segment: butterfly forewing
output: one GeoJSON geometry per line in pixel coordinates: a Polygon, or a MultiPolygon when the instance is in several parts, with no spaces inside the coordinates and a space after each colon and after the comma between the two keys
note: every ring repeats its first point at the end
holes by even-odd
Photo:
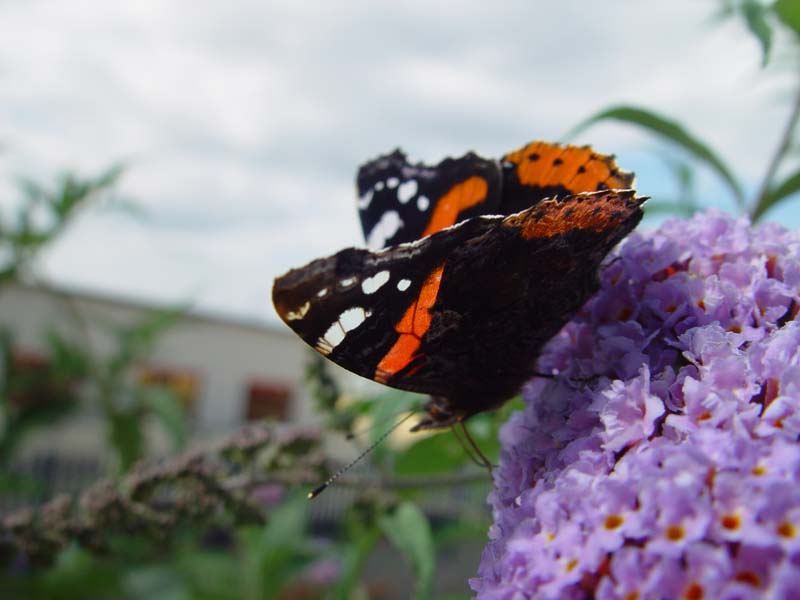
{"type": "Polygon", "coordinates": [[[357,248],[345,249],[332,256],[314,261],[275,280],[272,293],[274,304],[279,315],[304,341],[341,366],[362,376],[375,379],[378,366],[401,336],[401,320],[411,307],[419,304],[421,294],[425,303],[426,284],[431,274],[439,268],[454,248],[489,227],[489,220],[481,219],[462,224],[443,235],[431,236],[412,244],[407,244],[376,252],[357,248]]]}
{"type": "Polygon", "coordinates": [[[563,326],[597,288],[597,269],[608,251],[633,228],[641,216],[640,201],[631,191],[587,194],[544,202],[510,217],[476,217],[416,242],[376,252],[352,248],[285,274],[274,283],[273,300],[281,318],[309,344],[345,369],[397,388],[451,398],[476,412],[512,394],[532,372],[540,348],[563,326]]]}

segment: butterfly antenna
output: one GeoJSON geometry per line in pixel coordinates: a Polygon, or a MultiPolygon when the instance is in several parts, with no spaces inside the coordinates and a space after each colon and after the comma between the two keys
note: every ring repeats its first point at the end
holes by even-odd
{"type": "MultiPolygon", "coordinates": [[[[397,418],[401,414],[407,411],[403,410],[393,414],[387,418],[376,423],[373,423],[366,427],[358,431],[354,432],[348,432],[344,438],[349,441],[361,436],[371,431],[376,428],[384,426],[388,422],[392,421],[397,418]]],[[[398,425],[403,422],[401,421],[398,425]]]]}
{"type": "Polygon", "coordinates": [[[410,412],[384,433],[374,442],[349,463],[337,471],[332,475],[322,484],[307,494],[309,499],[313,499],[320,495],[323,491],[338,479],[342,475],[359,462],[380,444],[392,433],[415,413],[415,411],[410,412]]]}

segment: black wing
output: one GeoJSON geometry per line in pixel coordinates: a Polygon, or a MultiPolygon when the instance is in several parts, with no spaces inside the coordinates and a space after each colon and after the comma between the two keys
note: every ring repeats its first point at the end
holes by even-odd
{"type": "Polygon", "coordinates": [[[274,281],[273,301],[279,315],[303,340],[341,366],[353,372],[400,389],[447,397],[460,404],[466,413],[481,411],[511,396],[531,374],[541,348],[566,323],[598,287],[597,271],[605,255],[636,225],[642,215],[640,199],[631,190],[590,193],[545,202],[509,217],[475,217],[418,241],[377,252],[351,248],[292,271],[274,281]]]}
{"type": "Polygon", "coordinates": [[[500,174],[497,162],[469,153],[458,159],[448,158],[433,166],[409,163],[404,153],[398,149],[391,153],[377,158],[361,166],[357,175],[358,208],[365,239],[372,250],[419,239],[470,217],[483,214],[496,214],[500,201],[500,174]]]}

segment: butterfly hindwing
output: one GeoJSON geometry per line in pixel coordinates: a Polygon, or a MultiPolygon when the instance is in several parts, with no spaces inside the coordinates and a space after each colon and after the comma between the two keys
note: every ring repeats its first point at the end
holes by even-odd
{"type": "Polygon", "coordinates": [[[473,153],[469,153],[458,159],[448,158],[433,166],[408,162],[406,155],[399,149],[389,154],[381,156],[361,166],[357,174],[358,208],[364,236],[369,248],[375,249],[416,240],[470,217],[482,214],[496,214],[500,201],[500,178],[499,167],[496,161],[484,159],[473,153]]]}

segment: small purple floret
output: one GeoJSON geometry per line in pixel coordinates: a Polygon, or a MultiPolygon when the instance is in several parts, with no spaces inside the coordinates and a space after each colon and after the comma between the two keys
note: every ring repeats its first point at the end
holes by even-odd
{"type": "Polygon", "coordinates": [[[495,520],[472,588],[480,599],[567,598],[711,598],[800,597],[800,319],[800,236],[771,223],[755,227],[714,210],[690,219],[668,221],[655,232],[631,234],[602,274],[602,288],[544,350],[536,370],[560,373],[556,380],[534,379],[524,388],[527,410],[514,414],[501,431],[502,453],[490,499],[495,520]]]}

